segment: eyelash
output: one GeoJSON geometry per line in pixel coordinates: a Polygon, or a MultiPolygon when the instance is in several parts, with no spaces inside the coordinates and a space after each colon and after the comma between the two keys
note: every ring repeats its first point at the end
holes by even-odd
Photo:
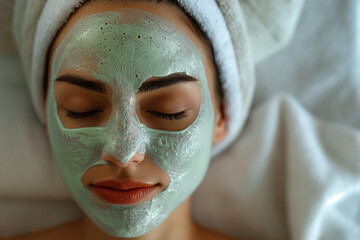
{"type": "MultiPolygon", "coordinates": [[[[178,113],[172,114],[167,114],[159,112],[151,111],[146,111],[150,114],[154,116],[162,119],[166,119],[171,121],[178,120],[185,118],[188,116],[184,111],[178,113]]],[[[78,113],[80,112],[75,112],[68,110],[67,111],[66,117],[68,118],[75,119],[81,119],[89,117],[98,113],[103,112],[102,110],[95,110],[86,112],[78,113]]]]}
{"type": "Polygon", "coordinates": [[[80,119],[89,117],[98,113],[103,112],[102,110],[94,110],[86,112],[80,112],[82,113],[76,112],[72,112],[74,111],[67,110],[66,118],[67,117],[73,119],[80,119]]]}
{"type": "Polygon", "coordinates": [[[169,120],[171,121],[178,120],[185,118],[188,116],[185,112],[186,111],[178,112],[180,113],[171,114],[167,114],[159,112],[152,111],[148,111],[146,112],[156,117],[169,120]]]}

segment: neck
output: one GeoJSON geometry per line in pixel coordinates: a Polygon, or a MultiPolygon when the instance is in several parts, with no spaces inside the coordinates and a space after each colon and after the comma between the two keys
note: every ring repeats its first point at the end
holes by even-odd
{"type": "MultiPolygon", "coordinates": [[[[195,234],[196,230],[196,226],[191,218],[190,211],[190,198],[181,205],[170,214],[168,218],[155,229],[141,236],[134,238],[130,238],[134,240],[147,240],[160,239],[175,240],[192,239],[195,234]]],[[[82,226],[84,239],[90,239],[88,240],[96,239],[111,240],[115,239],[120,240],[120,239],[129,240],[129,238],[117,238],[111,236],[101,231],[86,215],[82,221],[82,226]]]]}

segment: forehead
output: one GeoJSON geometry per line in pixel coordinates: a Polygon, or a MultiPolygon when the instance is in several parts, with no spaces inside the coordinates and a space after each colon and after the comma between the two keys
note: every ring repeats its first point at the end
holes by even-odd
{"type": "Polygon", "coordinates": [[[165,76],[175,72],[184,72],[199,79],[203,78],[205,70],[202,60],[202,56],[200,52],[191,40],[181,30],[164,19],[144,11],[132,9],[122,9],[124,10],[113,12],[103,12],[85,16],[78,20],[68,32],[56,50],[54,59],[52,72],[56,75],[61,71],[72,70],[78,71],[102,81],[106,82],[111,85],[114,81],[118,82],[122,79],[134,79],[137,83],[137,88],[140,86],[141,82],[153,76],[165,76]]]}

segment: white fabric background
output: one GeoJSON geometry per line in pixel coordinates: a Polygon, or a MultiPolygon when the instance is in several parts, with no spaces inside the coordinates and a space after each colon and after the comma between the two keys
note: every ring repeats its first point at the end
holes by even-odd
{"type": "Polygon", "coordinates": [[[287,92],[294,96],[309,110],[318,117],[338,123],[360,128],[360,114],[356,114],[360,104],[360,1],[356,0],[308,0],[306,4],[297,29],[293,38],[287,47],[275,55],[257,65],[257,85],[253,107],[257,106],[276,93],[287,92]]]}

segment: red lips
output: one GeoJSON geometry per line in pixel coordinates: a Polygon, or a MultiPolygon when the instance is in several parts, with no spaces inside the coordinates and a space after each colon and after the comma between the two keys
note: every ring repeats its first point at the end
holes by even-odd
{"type": "Polygon", "coordinates": [[[91,185],[95,191],[98,196],[104,200],[116,204],[132,204],[137,202],[146,198],[149,193],[153,191],[156,187],[156,185],[147,184],[145,183],[132,181],[130,180],[126,181],[110,180],[104,180],[106,181],[97,182],[91,185]]]}

